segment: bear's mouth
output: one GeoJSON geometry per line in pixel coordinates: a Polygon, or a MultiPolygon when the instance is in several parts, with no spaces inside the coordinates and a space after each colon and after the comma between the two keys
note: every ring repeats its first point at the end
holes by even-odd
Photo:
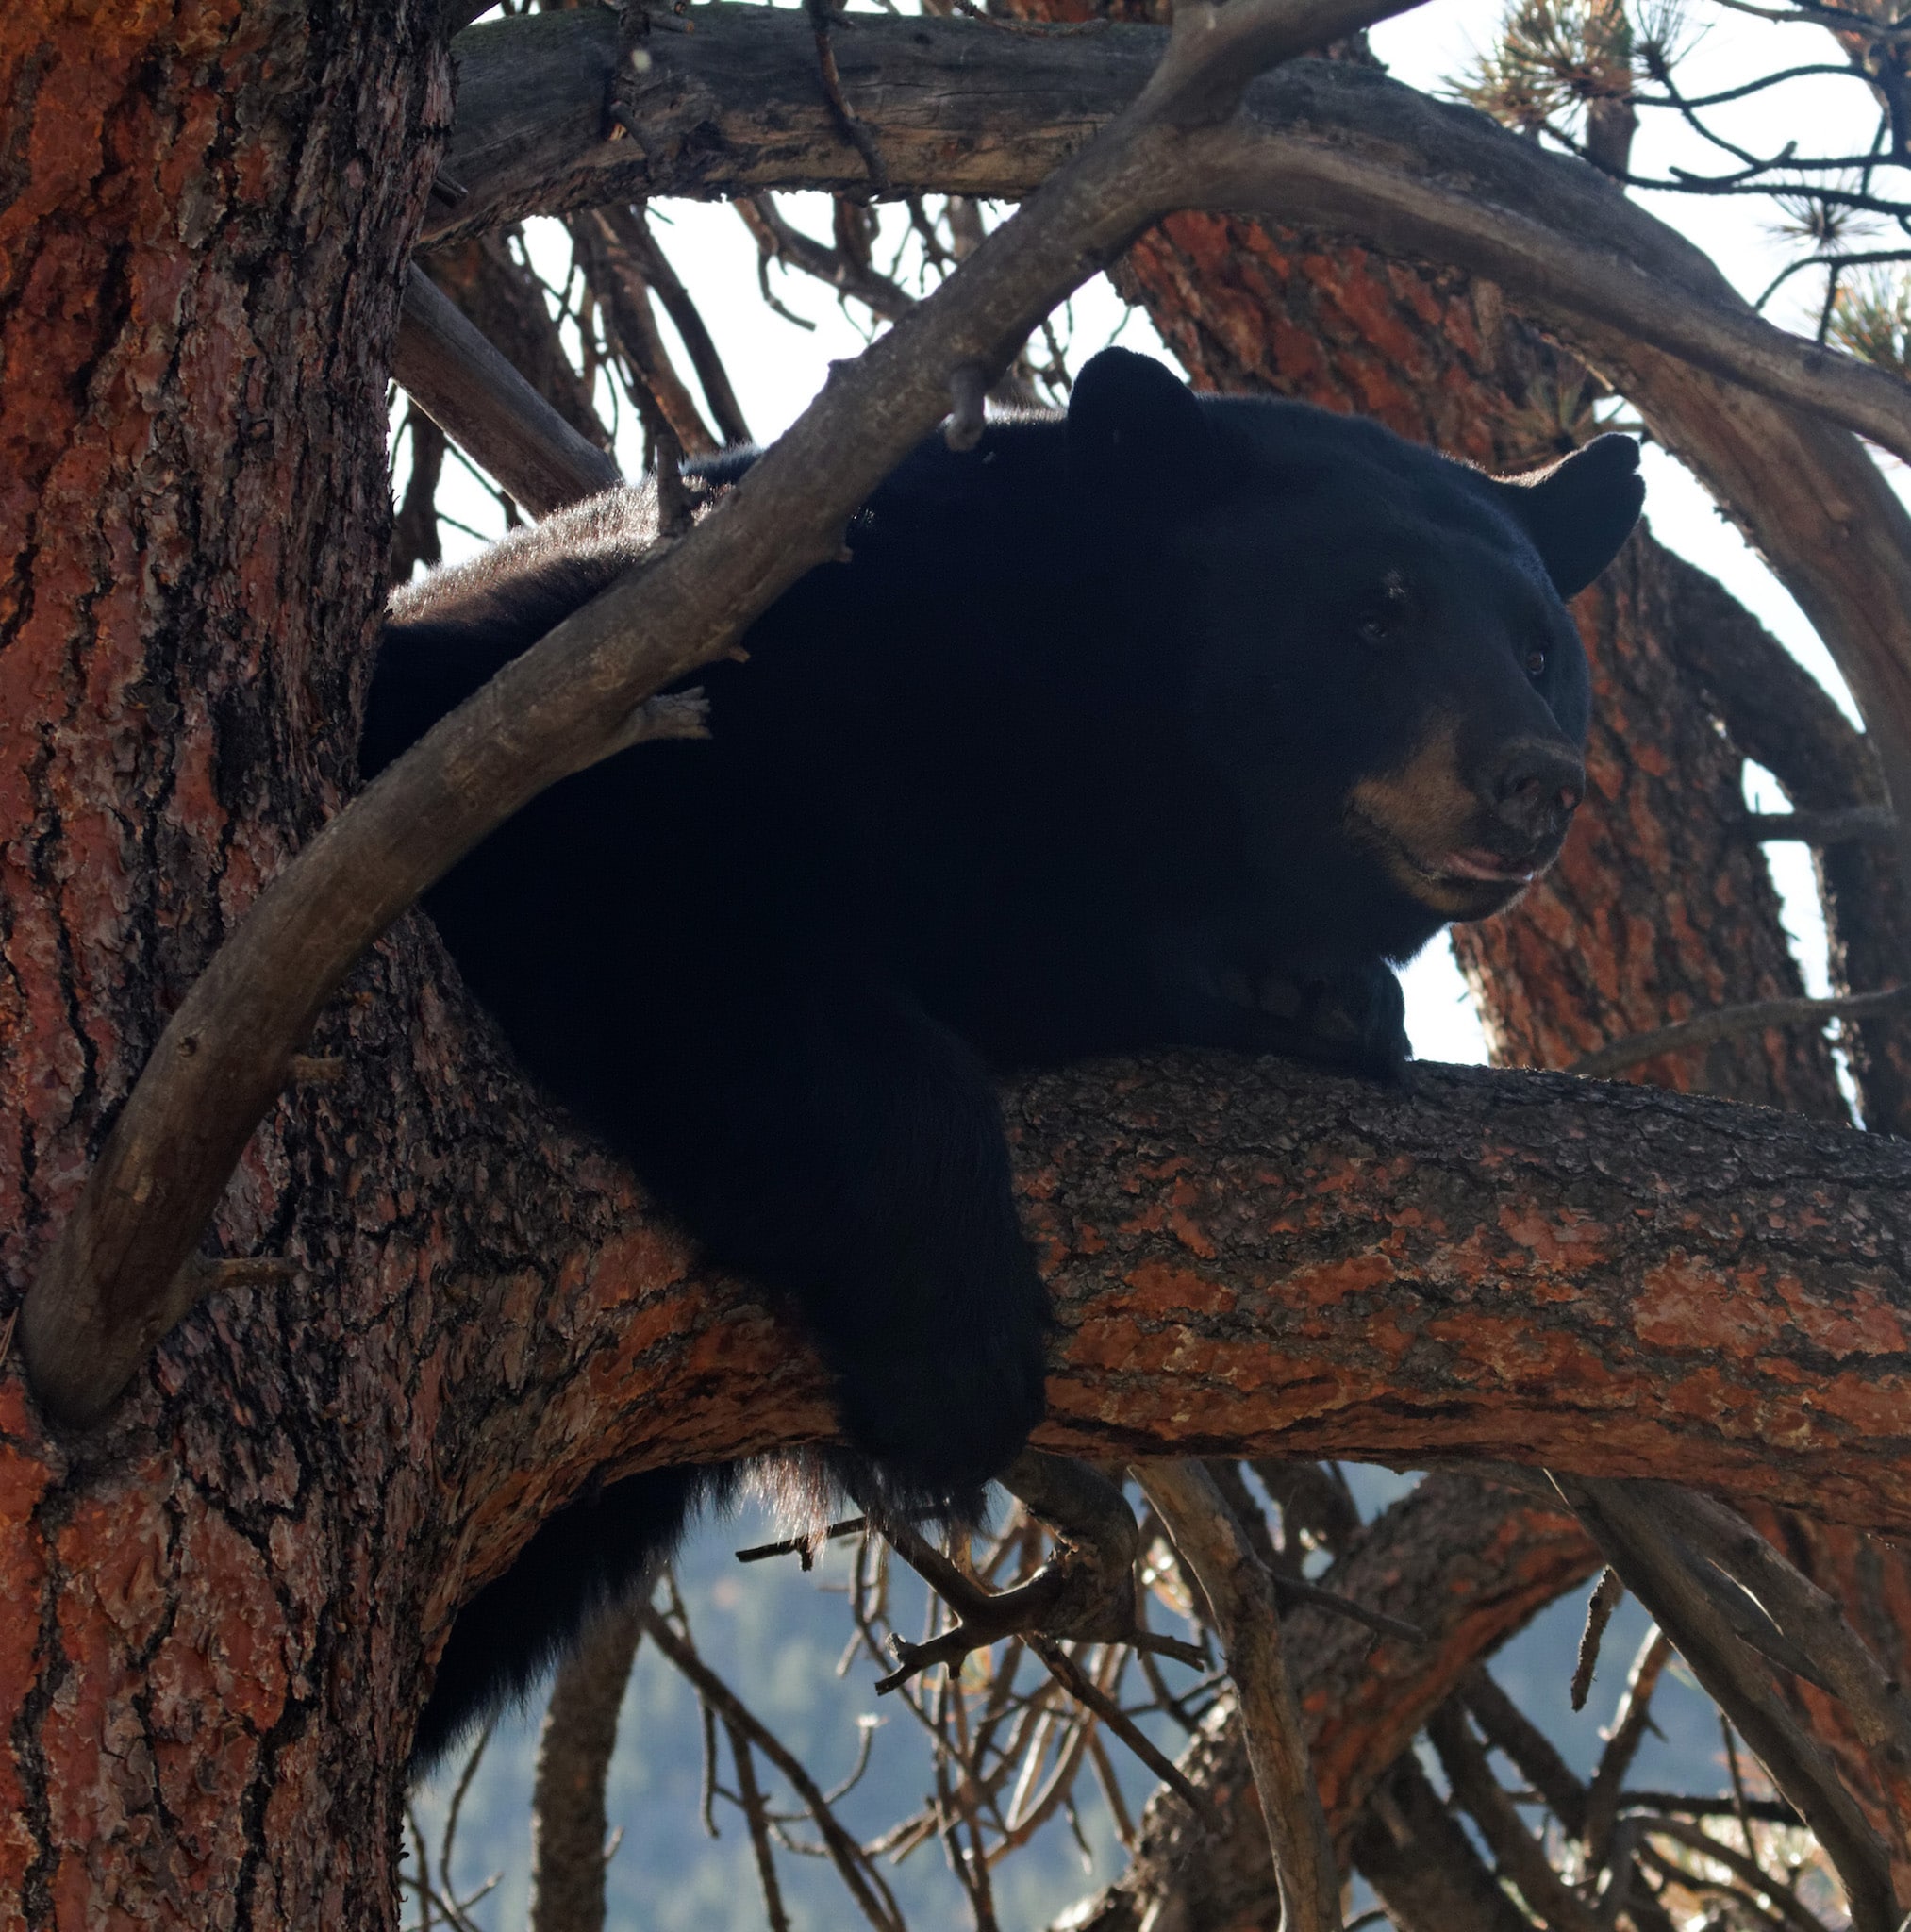
{"type": "Polygon", "coordinates": [[[1475,919],[1503,910],[1526,891],[1557,857],[1558,842],[1512,857],[1484,844],[1457,844],[1427,849],[1356,807],[1349,813],[1350,824],[1404,891],[1447,919],[1475,919]]]}
{"type": "Polygon", "coordinates": [[[1521,888],[1528,887],[1551,860],[1551,855],[1541,858],[1531,855],[1514,860],[1482,846],[1452,849],[1427,869],[1428,876],[1442,882],[1463,880],[1512,885],[1521,888]]]}

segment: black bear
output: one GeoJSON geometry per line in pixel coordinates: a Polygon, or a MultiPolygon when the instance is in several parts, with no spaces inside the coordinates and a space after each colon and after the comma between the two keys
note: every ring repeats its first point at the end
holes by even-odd
{"type": "MultiPolygon", "coordinates": [[[[1110,349],[1084,368],[1065,417],[996,421],[968,454],[925,442],[852,521],[844,559],[811,571],[753,626],[746,660],[706,670],[711,740],[643,745],[554,787],[461,863],[424,902],[464,975],[538,1081],[621,1154],[716,1258],[794,1298],[834,1373],[864,1502],[964,1514],[1041,1413],[1046,1301],[1016,1215],[992,1074],[1099,1053],[1194,1044],[1297,1055],[1388,1077],[1408,1056],[1392,971],[1447,922],[1497,911],[1554,858],[1582,792],[1588,670],[1564,603],[1611,560],[1641,507],[1636,445],[1604,436],[1533,480],[1501,482],[1359,421],[1271,400],[1199,398],[1150,359],[1110,349]]],[[[584,503],[397,595],[372,689],[362,761],[368,775],[623,569],[654,529],[653,497],[628,491],[584,503]]],[[[525,1688],[595,1606],[641,1577],[717,1476],[676,1470],[615,1483],[547,1523],[517,1566],[461,1611],[418,1734],[423,1761],[499,1697],[525,1688]]],[[[748,467],[744,452],[707,466],[715,485],[748,467]]]]}

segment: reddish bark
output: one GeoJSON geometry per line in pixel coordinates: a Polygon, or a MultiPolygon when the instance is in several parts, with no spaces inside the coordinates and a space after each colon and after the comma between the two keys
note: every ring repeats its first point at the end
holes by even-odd
{"type": "MultiPolygon", "coordinates": [[[[1797,990],[1767,873],[1742,833],[1738,752],[1747,748],[1781,773],[1800,805],[1862,804],[1876,794],[1866,747],[1774,647],[1747,651],[1748,618],[1716,585],[1640,535],[1576,612],[1596,672],[1589,803],[1559,865],[1510,915],[1454,935],[1500,1062],[1564,1066],[1593,1046],[1705,1010],[1797,990]],[[1745,734],[1742,748],[1720,738],[1716,719],[1745,734]]],[[[1502,311],[1494,290],[1383,260],[1346,243],[1320,247],[1241,222],[1184,213],[1142,239],[1122,274],[1198,379],[1224,388],[1264,387],[1381,417],[1401,432],[1501,469],[1535,459],[1551,426],[1570,435],[1589,395],[1580,367],[1502,311]]],[[[1628,1077],[1836,1117],[1842,1110],[1821,1040],[1793,1029],[1642,1064],[1628,1077]]],[[[1768,1532],[1850,1610],[1880,1654],[1897,1666],[1904,1646],[1903,1549],[1849,1527],[1768,1508],[1768,1532]]],[[[1902,956],[1895,883],[1880,855],[1847,846],[1822,860],[1839,984],[1886,984],[1902,956]]],[[[1836,1702],[1796,1683],[1793,1696],[1889,1840],[1891,1768],[1872,1764],[1836,1702]]],[[[1867,1112],[1881,1124],[1899,1125],[1905,1027],[1885,1024],[1862,1039],[1857,1061],[1867,1112]]]]}
{"type": "MultiPolygon", "coordinates": [[[[104,8],[20,2],[0,16],[0,1321],[13,1305],[175,994],[286,852],[342,793],[355,733],[354,688],[379,602],[386,522],[385,368],[408,238],[420,218],[450,99],[433,6],[177,5],[104,8]]],[[[389,1923],[395,1752],[374,1771],[354,1730],[390,1730],[391,1638],[365,1613],[391,1520],[339,1422],[389,1411],[391,1391],[353,1405],[348,1304],[325,1311],[222,1305],[168,1353],[159,1375],[176,1396],[193,1360],[219,1363],[179,1402],[148,1391],[109,1438],[56,1446],[30,1417],[16,1362],[0,1376],[0,1924],[58,1925],[389,1923]],[[250,1373],[272,1330],[332,1324],[332,1340],[278,1378],[250,1373]]],[[[232,1187],[223,1232],[277,1248],[297,1220],[307,1253],[347,1253],[380,1215],[317,1182],[352,1165],[339,1114],[368,1098],[358,1081],[326,1103],[290,1099],[232,1187]]]]}

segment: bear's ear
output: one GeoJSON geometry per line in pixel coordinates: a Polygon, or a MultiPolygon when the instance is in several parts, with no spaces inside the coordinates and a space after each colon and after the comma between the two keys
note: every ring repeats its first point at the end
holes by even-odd
{"type": "Polygon", "coordinates": [[[1644,496],[1637,442],[1623,434],[1604,434],[1545,471],[1519,480],[1498,482],[1495,493],[1529,534],[1561,598],[1569,599],[1594,580],[1618,553],[1639,515],[1644,496]]]}
{"type": "Polygon", "coordinates": [[[1148,508],[1190,488],[1190,465],[1201,466],[1191,475],[1205,475],[1211,465],[1211,432],[1200,405],[1188,386],[1157,360],[1113,346],[1097,354],[1083,367],[1072,389],[1066,425],[1070,473],[1078,489],[1148,508]]]}

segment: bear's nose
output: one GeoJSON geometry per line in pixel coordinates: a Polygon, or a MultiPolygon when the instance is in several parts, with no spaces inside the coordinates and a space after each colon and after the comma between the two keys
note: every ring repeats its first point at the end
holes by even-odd
{"type": "Polygon", "coordinates": [[[1504,754],[1491,782],[1491,792],[1498,818],[1511,830],[1535,845],[1562,837],[1567,824],[1584,796],[1585,775],[1582,761],[1567,748],[1540,741],[1528,741],[1512,746],[1504,754]]]}

